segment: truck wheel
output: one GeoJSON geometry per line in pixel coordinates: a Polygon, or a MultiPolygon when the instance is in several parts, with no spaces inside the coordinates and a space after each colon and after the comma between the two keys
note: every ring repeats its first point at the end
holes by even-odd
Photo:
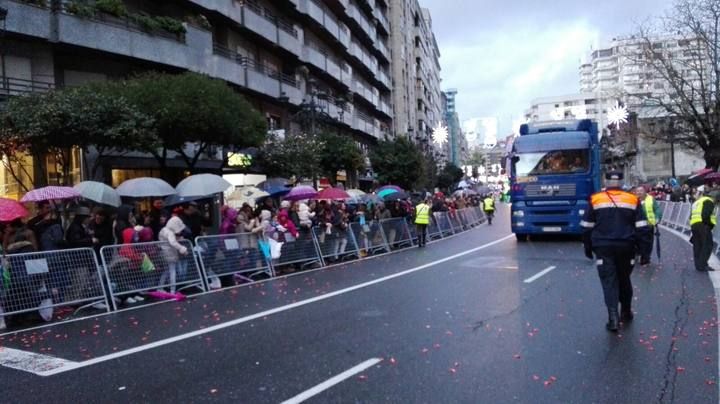
{"type": "Polygon", "coordinates": [[[526,234],[521,234],[517,233],[515,234],[517,241],[522,242],[524,242],[528,240],[528,235],[526,234]]]}

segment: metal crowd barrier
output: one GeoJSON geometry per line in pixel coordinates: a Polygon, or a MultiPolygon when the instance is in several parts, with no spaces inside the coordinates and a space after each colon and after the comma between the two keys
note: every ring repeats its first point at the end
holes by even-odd
{"type": "MultiPolygon", "coordinates": [[[[691,228],[689,222],[693,204],[685,202],[674,202],[660,201],[659,203],[663,210],[663,216],[661,224],[681,232],[687,235],[691,235],[691,228]]],[[[713,237],[715,244],[714,251],[716,255],[720,256],[720,226],[716,226],[713,230],[713,237]]],[[[720,222],[720,210],[718,213],[718,222],[720,222]]]]}
{"type": "Polygon", "coordinates": [[[452,224],[450,221],[449,214],[448,212],[436,212],[434,215],[438,224],[439,229],[443,237],[447,237],[455,234],[452,224]]]}
{"type": "Polygon", "coordinates": [[[4,316],[37,311],[45,321],[52,321],[55,316],[57,307],[69,307],[75,312],[98,303],[105,303],[104,310],[109,310],[108,301],[103,289],[101,271],[94,250],[90,248],[24,253],[4,255],[0,257],[0,316],[4,321],[4,316]]]}
{"type": "Polygon", "coordinates": [[[361,257],[364,255],[368,255],[386,252],[390,252],[390,248],[387,241],[385,234],[379,222],[380,221],[370,221],[363,225],[359,223],[351,223],[350,228],[354,236],[360,250],[361,257]]]}
{"type": "Polygon", "coordinates": [[[458,216],[458,211],[453,211],[455,212],[448,212],[448,216],[451,226],[453,230],[453,233],[459,233],[463,231],[463,226],[458,216]]]}
{"type": "MultiPolygon", "coordinates": [[[[377,221],[370,221],[365,224],[352,223],[343,232],[334,227],[329,235],[321,228],[301,229],[298,239],[286,235],[277,257],[273,258],[269,245],[271,241],[262,236],[249,233],[197,237],[194,245],[188,240],[178,241],[186,250],[184,255],[166,242],[137,243],[106,246],[99,250],[100,266],[94,249],[86,248],[4,255],[0,257],[0,317],[36,311],[46,318],[52,318],[58,307],[70,307],[76,311],[91,306],[105,310],[117,310],[119,305],[128,299],[157,289],[172,293],[189,288],[196,288],[202,292],[233,283],[232,280],[253,281],[258,277],[274,277],[278,268],[291,265],[303,268],[313,265],[325,266],[327,259],[361,258],[367,255],[387,252],[416,245],[416,228],[411,218],[393,218],[377,221]]],[[[479,207],[462,209],[454,215],[447,212],[435,212],[428,227],[429,239],[441,239],[482,223],[485,217],[479,207]]]]}
{"type": "Polygon", "coordinates": [[[274,269],[283,266],[295,266],[301,269],[307,268],[313,266],[325,266],[319,251],[319,247],[311,229],[300,229],[297,238],[293,238],[286,233],[285,237],[285,241],[282,246],[279,258],[272,259],[272,265],[274,269]]]}
{"type": "Polygon", "coordinates": [[[115,245],[102,247],[100,253],[108,284],[111,300],[114,310],[123,299],[135,296],[147,291],[156,290],[173,293],[191,287],[196,287],[203,291],[207,290],[203,282],[203,275],[196,261],[193,246],[187,239],[178,241],[185,249],[185,254],[181,254],[178,250],[166,242],[155,242],[115,245]]]}
{"type": "Polygon", "coordinates": [[[238,281],[241,283],[256,280],[257,276],[274,277],[274,272],[270,260],[263,254],[260,244],[262,237],[254,233],[239,233],[222,235],[197,237],[195,241],[197,256],[207,285],[213,289],[234,284],[238,281]],[[223,283],[222,278],[227,279],[223,283]]]}
{"type": "Polygon", "coordinates": [[[344,229],[340,229],[335,226],[328,228],[315,227],[312,229],[313,235],[317,241],[323,262],[330,262],[343,261],[352,258],[359,258],[360,254],[360,250],[353,231],[348,227],[344,229]]]}
{"type": "Polygon", "coordinates": [[[393,218],[389,219],[380,220],[380,225],[382,230],[385,234],[387,241],[389,247],[393,250],[410,247],[414,246],[414,240],[407,222],[404,218],[393,218]]]}

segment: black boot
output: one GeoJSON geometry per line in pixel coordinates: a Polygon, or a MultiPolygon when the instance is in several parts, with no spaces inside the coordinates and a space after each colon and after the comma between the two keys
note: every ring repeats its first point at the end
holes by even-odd
{"type": "Polygon", "coordinates": [[[634,314],[630,306],[631,305],[621,305],[621,319],[624,323],[628,323],[634,320],[634,314]]]}
{"type": "Polygon", "coordinates": [[[606,329],[609,331],[613,332],[617,332],[619,327],[619,317],[617,309],[608,309],[608,313],[609,317],[608,322],[606,325],[606,329]]]}

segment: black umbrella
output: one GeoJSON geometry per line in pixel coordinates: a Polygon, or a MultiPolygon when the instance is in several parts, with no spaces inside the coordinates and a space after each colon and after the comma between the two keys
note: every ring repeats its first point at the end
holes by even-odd
{"type": "Polygon", "coordinates": [[[210,199],[213,197],[205,196],[193,196],[181,197],[176,194],[165,198],[164,201],[165,205],[169,207],[180,205],[188,203],[195,201],[206,199],[210,199]]]}

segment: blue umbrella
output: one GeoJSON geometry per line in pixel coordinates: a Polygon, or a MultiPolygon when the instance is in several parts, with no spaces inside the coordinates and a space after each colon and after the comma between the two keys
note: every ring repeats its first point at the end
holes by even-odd
{"type": "Polygon", "coordinates": [[[283,178],[271,178],[256,185],[256,187],[270,194],[270,196],[275,197],[283,195],[290,192],[289,181],[283,178]]]}

